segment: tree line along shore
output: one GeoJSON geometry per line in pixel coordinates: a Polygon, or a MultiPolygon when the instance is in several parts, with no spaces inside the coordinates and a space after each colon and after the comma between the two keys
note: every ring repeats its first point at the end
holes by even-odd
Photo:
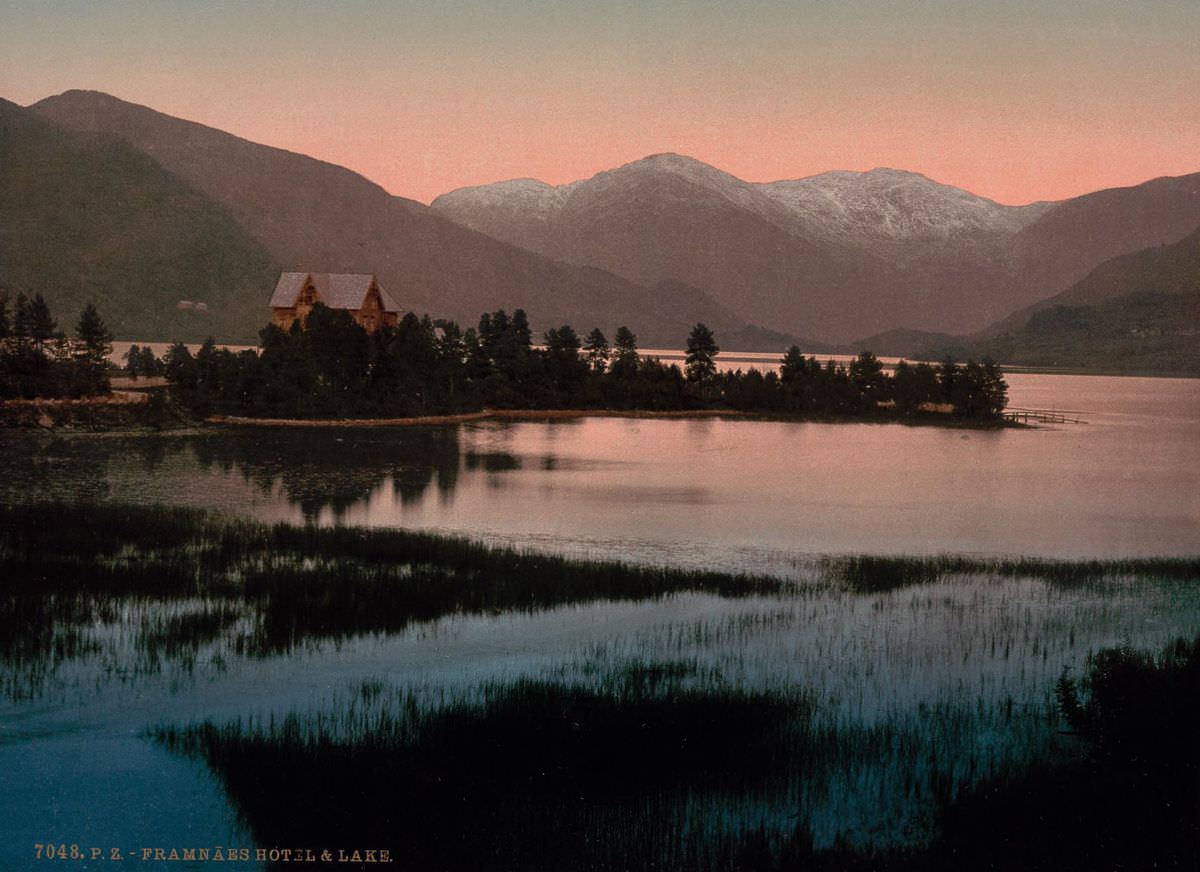
{"type": "MultiPolygon", "coordinates": [[[[912,419],[1000,422],[1007,402],[1007,386],[1000,368],[990,360],[960,364],[948,359],[938,364],[900,362],[890,374],[869,350],[846,364],[807,357],[794,345],[781,358],[778,371],[719,371],[715,362],[721,350],[712,331],[701,322],[691,329],[683,368],[639,353],[635,333],[621,326],[611,341],[598,327],[582,338],[569,324],[548,329],[537,346],[524,310],[484,312],[476,328],[408,313],[397,324],[368,334],[348,313],[318,305],[288,332],[270,323],[260,331],[260,349],[237,352],[219,348],[211,337],[194,355],[182,342],[172,345],[160,360],[150,349],[133,345],[126,356],[129,375],[167,378],[174,399],[192,415],[296,420],[404,419],[469,414],[487,409],[520,410],[683,412],[726,411],[835,418],[912,419]]],[[[40,295],[31,300],[20,294],[13,317],[0,297],[0,398],[76,397],[110,390],[105,363],[113,338],[93,305],[87,306],[72,338],[64,337],[40,295]]]]}

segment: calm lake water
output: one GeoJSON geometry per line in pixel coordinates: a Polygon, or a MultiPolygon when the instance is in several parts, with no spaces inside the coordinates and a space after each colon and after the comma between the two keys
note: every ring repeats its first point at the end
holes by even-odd
{"type": "MultiPolygon", "coordinates": [[[[426,529],[557,552],[812,577],[814,555],[865,552],[904,554],[945,552],[1073,558],[1200,553],[1200,380],[1013,375],[1012,405],[1069,411],[1088,423],[1023,430],[979,431],[932,427],[717,420],[594,419],[355,431],[232,430],[195,436],[0,437],[0,500],[40,497],[188,504],[255,518],[426,529]]],[[[363,682],[468,697],[483,683],[530,677],[579,679],[631,663],[688,662],[740,688],[804,687],[815,695],[823,721],[851,737],[880,726],[913,739],[895,747],[936,747],[943,759],[982,775],[1042,754],[1059,739],[1052,723],[1053,683],[1064,667],[1081,671],[1090,652],[1125,641],[1150,650],[1200,627],[1200,598],[1194,585],[1144,580],[1067,590],[1036,580],[982,575],[948,579],[882,594],[854,594],[819,582],[797,597],[735,600],[688,594],[653,602],[578,605],[541,612],[444,618],[400,632],[311,646],[277,658],[242,658],[220,637],[188,662],[143,663],[138,645],[139,605],[96,630],[96,649],[59,665],[35,692],[0,697],[0,868],[27,868],[32,844],[50,840],[114,846],[251,844],[215,779],[200,765],[171,755],[144,737],[153,725],[338,710],[363,682]]],[[[913,762],[896,749],[856,763],[803,798],[819,846],[840,835],[862,845],[919,838],[927,809],[908,801],[913,762]]]]}
{"type": "Polygon", "coordinates": [[[266,519],[424,529],[567,553],[744,570],[784,571],[797,556],[836,553],[1035,555],[1060,558],[1190,554],[1200,550],[1200,380],[1013,375],[1011,405],[1068,411],[1087,422],[1024,430],[983,431],[924,426],[772,422],[729,419],[673,420],[597,418],[547,422],[490,422],[442,428],[371,430],[233,430],[192,437],[9,439],[1,461],[6,496],[88,494],[119,501],[187,503],[266,519]]]}

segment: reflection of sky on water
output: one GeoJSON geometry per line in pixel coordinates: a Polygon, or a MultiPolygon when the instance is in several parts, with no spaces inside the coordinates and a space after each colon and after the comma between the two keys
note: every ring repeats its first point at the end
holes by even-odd
{"type": "MultiPolygon", "coordinates": [[[[174,436],[0,437],[0,499],[40,496],[192,504],[265,519],[409,527],[577,555],[805,575],[813,553],[951,551],[1089,557],[1200,552],[1200,385],[1199,381],[1012,376],[1014,405],[1077,410],[1088,424],[1051,429],[991,432],[875,425],[832,425],[720,420],[595,419],[388,430],[236,431],[174,436]]],[[[979,708],[942,740],[987,756],[1021,752],[1047,740],[1048,728],[1038,720],[1019,741],[998,714],[1010,696],[1018,707],[1044,712],[1062,666],[1081,668],[1088,652],[1127,640],[1148,650],[1196,628],[1195,596],[1171,587],[1072,593],[1020,580],[948,581],[874,596],[826,592],[789,600],[730,601],[685,595],[660,602],[567,607],[544,613],[449,618],[389,636],[370,636],[258,661],[228,655],[219,639],[197,656],[195,667],[131,674],[132,642],[115,626],[111,656],[64,666],[51,693],[30,702],[0,704],[1,865],[22,868],[32,841],[116,837],[136,841],[157,833],[178,843],[244,842],[211,778],[139,738],[148,725],[326,708],[365,679],[441,692],[528,675],[586,676],[586,664],[687,660],[712,665],[730,682],[747,686],[798,684],[819,692],[825,717],[860,726],[891,717],[922,724],[917,711],[979,708]]],[[[871,813],[847,788],[829,799],[830,815],[869,824],[871,813]]]]}
{"type": "MultiPolygon", "coordinates": [[[[695,666],[701,688],[714,674],[731,686],[768,689],[802,688],[815,694],[821,722],[853,731],[894,723],[936,744],[943,759],[975,758],[980,772],[1038,751],[1055,738],[1055,728],[1045,721],[1055,680],[1065,665],[1080,671],[1089,652],[1127,640],[1150,650],[1194,629],[1200,604],[1184,585],[1159,583],[1115,584],[1102,590],[1068,590],[1033,581],[982,576],[952,579],[876,595],[857,595],[818,586],[791,596],[734,600],[688,594],[651,602],[567,606],[544,612],[448,617],[396,633],[302,645],[287,657],[243,658],[217,640],[197,651],[193,667],[169,661],[137,675],[131,667],[140,650],[131,623],[108,628],[110,648],[59,671],[55,685],[33,702],[0,704],[5,734],[0,746],[0,764],[14,779],[5,802],[22,811],[7,819],[14,835],[33,837],[51,806],[59,806],[66,821],[91,799],[106,805],[111,794],[104,780],[70,783],[63,763],[47,764],[46,753],[75,760],[93,747],[110,748],[123,785],[144,782],[145,797],[128,803],[129,825],[114,823],[106,810],[96,820],[130,837],[156,814],[187,817],[196,833],[225,832],[220,804],[211,800],[212,784],[178,761],[155,770],[156,752],[139,735],[151,724],[265,718],[293,711],[336,711],[365,680],[422,692],[431,703],[474,693],[483,683],[548,676],[589,683],[630,662],[683,663],[695,666]],[[166,790],[195,802],[190,807],[166,790]]],[[[820,826],[830,838],[837,827],[870,826],[880,807],[855,805],[855,785],[865,781],[898,790],[900,761],[884,754],[857,767],[855,784],[834,785],[828,801],[839,811],[820,826]]],[[[903,806],[900,793],[887,801],[903,806]]]]}
{"type": "Polygon", "coordinates": [[[120,500],[183,502],[269,519],[424,529],[567,553],[776,572],[798,556],[820,553],[968,553],[1084,557],[1195,553],[1200,545],[1200,381],[1013,375],[1014,404],[1077,410],[1089,423],[1033,430],[986,431],[888,425],[601,418],[547,422],[488,422],[454,427],[377,430],[241,430],[187,437],[69,438],[32,446],[27,439],[5,451],[6,492],[84,493],[120,500]]]}
{"type": "MultiPolygon", "coordinates": [[[[35,859],[34,844],[79,844],[90,856],[90,848],[102,848],[103,862],[56,861],[63,866],[79,869],[151,869],[159,867],[136,858],[142,847],[253,846],[251,837],[238,823],[220,784],[201,763],[181,759],[133,734],[108,730],[48,738],[38,742],[0,743],[0,785],[0,818],[4,837],[0,842],[0,867],[14,870],[38,868],[48,862],[35,859]],[[126,862],[110,862],[111,848],[118,849],[126,862]]],[[[177,863],[172,866],[183,869],[199,867],[177,863]]],[[[254,864],[240,864],[239,869],[259,868],[254,864]]]]}

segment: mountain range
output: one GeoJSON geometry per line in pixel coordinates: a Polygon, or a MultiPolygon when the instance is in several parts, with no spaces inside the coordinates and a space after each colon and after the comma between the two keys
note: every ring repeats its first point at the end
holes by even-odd
{"type": "Polygon", "coordinates": [[[749,183],[688,157],[662,153],[580,181],[555,187],[531,179],[452,191],[434,200],[433,208],[467,227],[564,261],[601,267],[647,284],[672,276],[707,291],[715,300],[759,323],[789,325],[790,331],[846,342],[905,317],[910,326],[957,330],[978,329],[1038,296],[1004,287],[1008,274],[999,262],[1009,240],[1052,208],[1050,204],[1008,207],[909,172],[881,169],[863,173],[828,173],[806,179],[759,184],[749,183]]]}
{"type": "Polygon", "coordinates": [[[597,266],[645,283],[670,275],[706,291],[718,302],[756,322],[804,335],[848,343],[879,330],[900,327],[956,333],[977,332],[1013,313],[1065,289],[1108,258],[1179,239],[1200,225],[1200,174],[1155,180],[1139,186],[1103,191],[1061,202],[1006,206],[910,172],[889,169],[829,173],[792,181],[748,183],[688,157],[663,153],[560,187],[526,179],[452,191],[434,200],[433,208],[464,225],[567,262],[597,266]]]}
{"type": "MultiPolygon", "coordinates": [[[[24,108],[0,100],[0,287],[42,291],[55,309],[73,310],[93,298],[119,334],[134,339],[194,339],[210,333],[225,341],[249,341],[267,315],[266,301],[278,270],[373,272],[404,307],[472,324],[483,310],[524,307],[537,330],[568,322],[583,331],[629,324],[646,344],[680,346],[691,324],[703,320],[715,329],[723,347],[774,351],[799,338],[806,351],[858,345],[865,335],[889,347],[955,343],[972,348],[1019,332],[1046,307],[1113,306],[1113,300],[1152,289],[1159,247],[1175,245],[1200,228],[1200,174],[1162,179],[1051,203],[1008,206],[902,169],[838,172],[768,183],[750,183],[687,156],[662,153],[562,186],[525,178],[448,192],[428,206],[395,195],[348,169],[247,140],[96,92],[70,91],[24,108]],[[1119,289],[1104,299],[1078,287],[1087,280],[1119,289]],[[180,307],[180,301],[204,301],[205,308],[180,307]]],[[[1189,319],[1176,300],[1162,317],[1189,319]]]]}

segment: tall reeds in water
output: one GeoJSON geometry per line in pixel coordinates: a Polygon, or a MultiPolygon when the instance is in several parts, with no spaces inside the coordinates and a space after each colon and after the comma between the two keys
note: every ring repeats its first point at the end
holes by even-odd
{"type": "Polygon", "coordinates": [[[898,719],[866,731],[827,729],[812,696],[799,689],[750,694],[677,663],[628,665],[587,686],[537,680],[483,685],[473,697],[431,703],[426,696],[368,681],[330,710],[262,721],[158,728],[153,737],[173,750],[202,759],[219,775],[259,842],[325,847],[349,843],[386,848],[410,869],[610,870],[865,869],[891,870],[1193,868],[1200,857],[1200,805],[1194,698],[1200,691],[1200,637],[1193,643],[1176,642],[1161,660],[1120,651],[1102,652],[1093,660],[1083,700],[1065,707],[1067,724],[1086,727],[1076,754],[1014,766],[970,783],[929,732],[898,719]],[[938,814],[927,844],[867,846],[813,844],[811,784],[852,777],[873,756],[891,752],[903,746],[913,783],[909,802],[929,804],[938,814]]]}
{"type": "Polygon", "coordinates": [[[749,833],[761,833],[772,854],[808,851],[812,844],[793,800],[793,773],[819,745],[809,736],[811,704],[804,694],[760,694],[731,688],[696,690],[681,686],[682,671],[635,667],[595,688],[529,680],[483,687],[476,698],[428,708],[415,696],[364,686],[359,704],[344,704],[325,714],[295,715],[269,722],[160,728],[154,736],[170,748],[202,758],[220,776],[260,843],[293,843],[300,832],[314,846],[353,844],[387,847],[409,869],[737,869],[749,833]]]}
{"type": "Polygon", "coordinates": [[[56,664],[94,652],[96,626],[126,621],[142,639],[135,647],[189,660],[203,646],[223,637],[232,652],[250,656],[279,655],[305,643],[396,630],[451,614],[542,610],[569,603],[652,600],[681,592],[705,592],[727,597],[781,594],[789,585],[776,579],[575,560],[480,545],[462,539],[405,531],[260,524],[183,508],[43,503],[0,507],[0,656],[5,666],[3,688],[10,696],[31,696],[56,664]],[[135,607],[136,620],[115,607],[118,601],[135,607]]]}

